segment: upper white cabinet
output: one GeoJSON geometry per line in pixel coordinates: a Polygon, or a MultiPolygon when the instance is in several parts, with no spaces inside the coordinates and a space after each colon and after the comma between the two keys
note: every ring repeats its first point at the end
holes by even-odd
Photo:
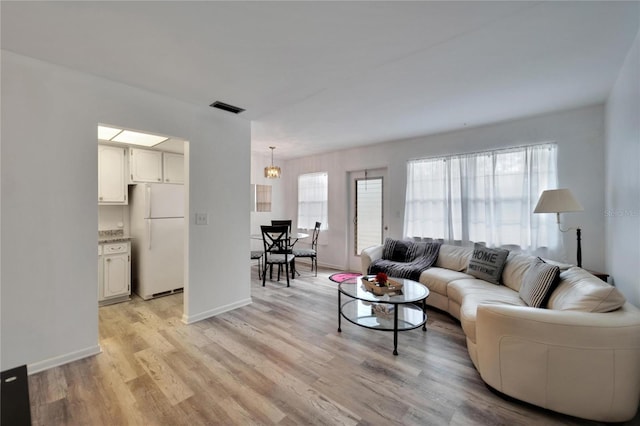
{"type": "Polygon", "coordinates": [[[163,160],[162,159],[162,152],[156,151],[133,148],[129,148],[130,154],[129,156],[130,160],[129,164],[130,170],[130,180],[132,183],[143,182],[149,182],[156,183],[163,182],[162,175],[163,160]]]}
{"type": "Polygon", "coordinates": [[[180,154],[171,153],[163,152],[163,170],[164,182],[167,183],[184,184],[184,156],[180,154]]]}
{"type": "Polygon", "coordinates": [[[98,145],[98,204],[127,204],[126,161],[126,149],[123,147],[118,147],[106,145],[98,145]]]}

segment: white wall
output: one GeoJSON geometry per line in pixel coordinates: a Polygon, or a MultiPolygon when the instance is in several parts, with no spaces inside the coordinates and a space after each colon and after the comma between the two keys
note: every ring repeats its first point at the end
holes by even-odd
{"type": "Polygon", "coordinates": [[[129,235],[130,224],[129,211],[128,205],[98,205],[98,231],[122,229],[125,235],[129,235]]]}
{"type": "MultiPolygon", "coordinates": [[[[347,176],[348,171],[388,167],[388,173],[390,216],[387,221],[389,237],[402,238],[407,160],[446,154],[470,152],[542,142],[555,141],[558,145],[559,185],[570,189],[585,208],[584,212],[562,215],[563,226],[581,226],[583,231],[583,267],[602,271],[605,266],[604,243],[604,105],[595,105],[573,110],[557,112],[535,117],[407,140],[390,142],[359,148],[291,160],[281,166],[287,172],[283,184],[289,216],[296,215],[296,200],[297,176],[302,173],[325,171],[329,172],[329,216],[328,247],[319,249],[319,263],[341,269],[347,268],[348,181],[347,176]]],[[[575,232],[563,233],[566,255],[564,260],[575,263],[576,243],[575,232]]]]}
{"type": "Polygon", "coordinates": [[[606,184],[606,205],[605,216],[607,233],[606,244],[607,271],[612,275],[615,284],[633,304],[640,307],[640,276],[638,272],[638,264],[640,260],[640,32],[639,32],[620,72],[606,105],[606,163],[607,167],[606,184]]]}
{"type": "MultiPolygon", "coordinates": [[[[264,167],[271,165],[271,152],[266,154],[256,153],[252,153],[251,158],[251,184],[272,185],[272,212],[259,212],[251,211],[250,216],[251,225],[250,234],[255,235],[260,234],[260,225],[270,225],[272,218],[277,220],[295,218],[287,215],[285,209],[285,201],[284,186],[283,182],[286,178],[286,171],[283,167],[283,177],[276,179],[269,179],[264,177],[264,167]]],[[[257,250],[263,249],[262,240],[253,239],[251,242],[252,249],[257,250]]],[[[274,165],[281,166],[281,162],[277,159],[277,148],[274,153],[274,165]]],[[[247,185],[246,193],[248,198],[250,194],[250,189],[247,185]]]]}
{"type": "Polygon", "coordinates": [[[2,185],[1,280],[1,370],[27,363],[31,372],[95,353],[98,348],[97,264],[97,232],[98,227],[96,126],[99,121],[189,139],[187,151],[190,180],[187,191],[189,200],[188,269],[189,284],[185,296],[185,320],[191,322],[250,302],[247,229],[249,221],[249,199],[236,195],[248,192],[250,164],[250,122],[204,106],[200,107],[7,52],[2,50],[2,130],[1,181],[2,185]],[[194,212],[207,212],[210,216],[210,226],[194,226],[194,212]],[[234,285],[228,286],[228,273],[233,273],[234,285]]]}

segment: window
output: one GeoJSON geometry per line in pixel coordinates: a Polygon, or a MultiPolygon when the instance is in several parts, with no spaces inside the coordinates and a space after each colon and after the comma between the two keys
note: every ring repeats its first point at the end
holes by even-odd
{"type": "Polygon", "coordinates": [[[298,177],[298,213],[297,226],[301,229],[313,229],[316,222],[321,222],[321,229],[324,230],[328,229],[328,176],[326,172],[303,174],[298,177]]]}
{"type": "Polygon", "coordinates": [[[552,215],[534,215],[533,211],[539,196],[543,190],[557,187],[557,144],[543,144],[495,151],[409,161],[407,167],[407,183],[404,230],[406,236],[427,237],[453,242],[483,242],[488,246],[516,246],[525,251],[534,251],[542,246],[554,250],[558,247],[558,235],[552,215]]]}
{"type": "Polygon", "coordinates": [[[271,212],[272,196],[272,189],[271,185],[251,184],[252,194],[252,211],[261,212],[271,212]]]}

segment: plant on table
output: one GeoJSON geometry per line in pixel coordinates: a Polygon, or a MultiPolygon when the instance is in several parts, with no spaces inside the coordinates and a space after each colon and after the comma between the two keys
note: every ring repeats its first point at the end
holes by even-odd
{"type": "Polygon", "coordinates": [[[388,278],[387,274],[383,272],[380,272],[376,274],[375,280],[378,284],[380,286],[387,286],[388,282],[388,278]]]}

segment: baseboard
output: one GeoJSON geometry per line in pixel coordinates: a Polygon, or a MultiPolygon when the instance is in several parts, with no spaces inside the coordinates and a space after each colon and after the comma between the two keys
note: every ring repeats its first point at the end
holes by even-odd
{"type": "Polygon", "coordinates": [[[188,316],[183,313],[182,322],[186,324],[191,324],[226,312],[248,305],[252,303],[252,299],[248,298],[240,301],[207,311],[197,314],[188,316]]]}
{"type": "Polygon", "coordinates": [[[325,268],[334,269],[340,271],[346,271],[348,268],[344,265],[336,265],[325,263],[320,263],[319,261],[318,265],[325,268]]]}
{"type": "Polygon", "coordinates": [[[30,364],[27,367],[29,375],[35,374],[48,369],[66,364],[75,361],[92,356],[94,356],[102,352],[99,344],[91,347],[59,356],[30,364]]]}

